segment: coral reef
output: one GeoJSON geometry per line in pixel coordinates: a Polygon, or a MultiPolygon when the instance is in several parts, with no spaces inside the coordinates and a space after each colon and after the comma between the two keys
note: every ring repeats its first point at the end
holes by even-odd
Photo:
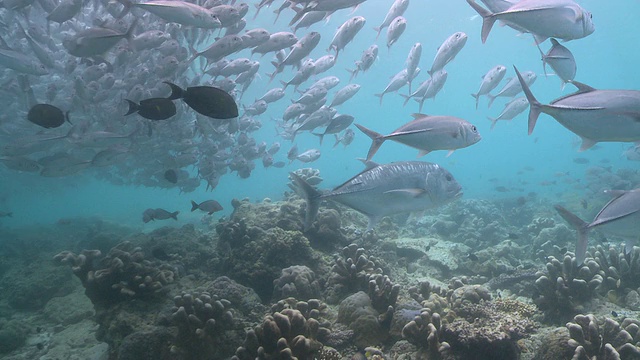
{"type": "Polygon", "coordinates": [[[373,308],[371,300],[365,292],[360,291],[346,298],[340,303],[337,320],[354,332],[354,343],[358,348],[362,348],[383,342],[388,336],[388,327],[390,327],[390,318],[387,312],[381,314],[373,308]]]}
{"type": "Polygon", "coordinates": [[[328,303],[336,303],[348,295],[358,291],[367,291],[369,287],[370,276],[376,274],[382,274],[382,270],[377,263],[375,258],[365,255],[365,249],[355,244],[351,244],[342,248],[342,256],[335,257],[330,277],[328,281],[326,298],[328,303]]]}
{"type": "Polygon", "coordinates": [[[307,300],[320,297],[321,291],[321,287],[314,272],[306,266],[294,265],[282,270],[280,277],[274,280],[274,284],[273,299],[276,300],[291,297],[303,300],[307,300]]]}
{"type": "Polygon", "coordinates": [[[640,359],[640,347],[637,345],[640,341],[640,320],[625,319],[621,324],[609,318],[604,318],[603,322],[598,322],[594,315],[589,314],[587,315],[576,315],[573,322],[566,323],[571,339],[567,342],[571,347],[575,349],[573,359],[593,359],[597,360],[614,359],[640,359]]]}
{"type": "Polygon", "coordinates": [[[94,304],[107,306],[120,301],[136,298],[147,299],[166,292],[165,286],[173,282],[175,271],[174,267],[162,261],[153,261],[145,260],[145,255],[140,247],[134,247],[132,243],[125,241],[110,250],[108,254],[102,258],[100,250],[84,250],[78,255],[68,251],[64,251],[55,256],[54,260],[62,264],[69,264],[72,268],[73,273],[79,278],[86,289],[86,294],[94,304]]]}
{"type": "Polygon", "coordinates": [[[417,358],[436,359],[453,359],[451,347],[446,341],[441,341],[443,327],[440,315],[437,313],[432,313],[430,309],[425,308],[411,321],[402,329],[402,335],[407,340],[418,347],[417,358]]]}
{"type": "Polygon", "coordinates": [[[536,291],[533,297],[534,302],[544,313],[547,320],[557,323],[566,321],[576,314],[583,311],[585,304],[595,296],[603,281],[598,263],[589,257],[582,266],[578,266],[572,253],[568,253],[564,257],[562,262],[551,255],[546,265],[547,272],[540,272],[535,284],[536,291]]]}
{"type": "Polygon", "coordinates": [[[7,353],[14,350],[18,348],[24,344],[26,340],[28,332],[26,327],[21,321],[15,320],[8,320],[0,319],[0,354],[7,353]]]}

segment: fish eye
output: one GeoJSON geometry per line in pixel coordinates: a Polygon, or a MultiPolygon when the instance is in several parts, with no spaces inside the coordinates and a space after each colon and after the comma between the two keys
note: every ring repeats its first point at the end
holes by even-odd
{"type": "Polygon", "coordinates": [[[472,126],[471,128],[474,133],[477,133],[477,127],[473,125],[472,126]]]}
{"type": "Polygon", "coordinates": [[[445,178],[447,181],[451,181],[453,179],[451,175],[450,174],[446,174],[445,177],[445,178]]]}

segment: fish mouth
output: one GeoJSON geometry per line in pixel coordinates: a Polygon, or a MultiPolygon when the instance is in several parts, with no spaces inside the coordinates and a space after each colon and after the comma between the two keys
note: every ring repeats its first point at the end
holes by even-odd
{"type": "Polygon", "coordinates": [[[454,195],[454,199],[457,199],[462,197],[464,193],[461,189],[460,191],[459,191],[454,195]]]}

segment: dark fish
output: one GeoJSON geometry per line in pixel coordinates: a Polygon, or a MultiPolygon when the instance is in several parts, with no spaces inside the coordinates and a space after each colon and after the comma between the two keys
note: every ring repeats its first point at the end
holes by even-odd
{"type": "Polygon", "coordinates": [[[474,262],[478,261],[479,260],[477,256],[475,254],[471,253],[468,254],[468,259],[474,262]]]}
{"type": "Polygon", "coordinates": [[[172,169],[168,169],[170,170],[165,171],[164,176],[165,179],[169,182],[173,184],[176,184],[178,180],[177,175],[177,173],[172,169]]]}
{"type": "Polygon", "coordinates": [[[130,100],[125,99],[129,105],[129,109],[125,116],[138,112],[137,113],[141,116],[147,119],[154,120],[165,120],[175,115],[176,113],[176,107],[172,100],[165,98],[151,98],[140,101],[140,105],[130,100]]]}
{"type": "Polygon", "coordinates": [[[160,208],[152,209],[149,208],[143,212],[143,222],[148,223],[149,221],[162,220],[173,218],[174,220],[178,220],[177,217],[180,211],[170,212],[160,208]]]}
{"type": "Polygon", "coordinates": [[[494,188],[496,189],[495,190],[499,192],[509,192],[509,189],[504,186],[498,186],[494,188]]]}
{"type": "Polygon", "coordinates": [[[192,206],[191,211],[192,212],[198,209],[202,211],[206,212],[210,215],[214,213],[215,212],[223,210],[223,207],[215,200],[208,200],[203,202],[199,204],[192,200],[191,202],[192,206]]]}
{"type": "Polygon", "coordinates": [[[169,82],[164,82],[171,87],[172,92],[168,99],[172,100],[181,99],[195,111],[203,115],[216,119],[230,119],[238,117],[238,107],[233,97],[225,91],[216,87],[204,86],[189,87],[185,90],[174,84],[169,82]]]}
{"type": "Polygon", "coordinates": [[[46,104],[36,104],[28,111],[27,119],[31,122],[42,127],[47,128],[56,128],[62,125],[66,121],[70,123],[68,115],[69,111],[64,113],[58,108],[52,105],[46,104]]]}

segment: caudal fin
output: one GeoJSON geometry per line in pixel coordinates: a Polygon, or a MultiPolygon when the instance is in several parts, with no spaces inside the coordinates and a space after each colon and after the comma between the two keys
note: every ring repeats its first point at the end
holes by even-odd
{"type": "Polygon", "coordinates": [[[191,200],[191,206],[192,204],[191,212],[193,212],[199,208],[199,203],[198,205],[195,201],[191,200]]]}
{"type": "Polygon", "coordinates": [[[358,124],[355,124],[357,128],[361,130],[365,134],[372,139],[372,143],[370,148],[368,152],[366,160],[369,161],[373,157],[380,147],[385,140],[385,138],[383,135],[358,124]]]}
{"type": "Polygon", "coordinates": [[[125,99],[126,102],[127,100],[129,107],[128,112],[125,114],[123,115],[126,116],[132,114],[138,111],[139,109],[139,105],[134,102],[128,99],[125,99]]]}
{"type": "Polygon", "coordinates": [[[530,110],[528,120],[528,134],[530,135],[533,131],[541,111],[542,106],[540,102],[535,98],[531,91],[529,87],[516,67],[514,66],[515,71],[519,81],[522,87],[530,106],[530,110]]]}
{"type": "Polygon", "coordinates": [[[177,216],[179,213],[179,211],[174,211],[176,212],[171,213],[171,218],[172,218],[177,221],[178,220],[177,216]]]}
{"type": "Polygon", "coordinates": [[[174,100],[178,99],[183,98],[184,94],[184,90],[178,86],[170,82],[166,81],[163,82],[171,87],[171,93],[169,97],[167,98],[170,100],[174,100]]]}
{"type": "Polygon", "coordinates": [[[578,234],[578,240],[576,246],[576,261],[579,266],[584,262],[586,256],[586,252],[588,240],[588,230],[589,232],[588,224],[577,216],[569,211],[563,207],[559,205],[555,205],[554,207],[558,212],[561,217],[571,226],[577,230],[578,234]]]}
{"type": "Polygon", "coordinates": [[[306,209],[304,225],[304,231],[308,231],[310,228],[317,215],[321,201],[321,192],[314,188],[302,178],[291,171],[290,176],[295,185],[294,189],[299,196],[303,197],[306,203],[306,209]]]}
{"type": "Polygon", "coordinates": [[[486,117],[491,121],[491,125],[490,130],[493,130],[498,120],[498,118],[486,117]]]}
{"type": "Polygon", "coordinates": [[[481,39],[483,44],[485,43],[488,36],[496,20],[495,14],[492,13],[478,4],[473,0],[467,0],[468,4],[481,16],[482,16],[483,20],[481,35],[481,39]]]}
{"type": "Polygon", "coordinates": [[[477,94],[471,94],[471,96],[475,98],[475,104],[476,110],[478,109],[479,97],[481,95],[477,94]]]}

